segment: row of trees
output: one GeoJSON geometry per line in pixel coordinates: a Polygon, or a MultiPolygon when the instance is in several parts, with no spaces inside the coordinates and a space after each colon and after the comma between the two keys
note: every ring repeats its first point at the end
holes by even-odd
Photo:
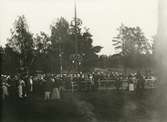
{"type": "Polygon", "coordinates": [[[31,72],[40,71],[47,72],[56,73],[60,72],[62,66],[64,71],[72,72],[74,68],[74,62],[76,57],[74,55],[76,52],[76,47],[79,55],[79,62],[78,64],[81,71],[86,72],[91,71],[95,67],[105,68],[114,67],[118,67],[123,66],[125,70],[128,68],[141,68],[152,67],[154,63],[153,60],[153,46],[150,42],[144,35],[142,31],[139,27],[129,27],[122,25],[118,28],[118,34],[112,41],[114,46],[117,53],[111,56],[107,56],[103,55],[99,56],[97,55],[103,47],[99,46],[93,46],[92,44],[93,42],[91,34],[87,28],[82,28],[82,24],[81,20],[74,26],[73,21],[70,23],[62,17],[58,19],[55,23],[50,26],[51,33],[49,35],[43,32],[33,35],[29,30],[28,25],[24,16],[20,16],[14,21],[14,26],[11,30],[11,36],[7,39],[7,43],[5,47],[0,49],[1,65],[1,69],[3,73],[15,73],[19,70],[26,70],[31,72]],[[76,39],[77,41],[77,48],[76,45],[76,39]]]}
{"type": "Polygon", "coordinates": [[[97,65],[104,67],[102,68],[111,67],[123,67],[125,70],[125,72],[127,68],[138,69],[152,69],[155,63],[154,58],[154,41],[152,40],[148,40],[145,36],[140,27],[128,27],[124,25],[121,25],[118,29],[118,34],[117,36],[113,38],[113,45],[117,53],[111,56],[109,56],[103,55],[99,57],[99,64],[97,65]]]}
{"type": "Polygon", "coordinates": [[[80,24],[79,24],[75,27],[62,17],[55,23],[50,26],[51,30],[51,32],[50,36],[43,32],[38,33],[40,34],[33,35],[29,30],[28,25],[24,16],[19,16],[15,21],[14,26],[11,30],[11,37],[7,39],[7,43],[5,48],[1,48],[1,52],[2,72],[7,73],[14,73],[21,69],[22,70],[27,70],[32,72],[37,71],[56,73],[60,72],[60,62],[63,67],[64,71],[72,71],[73,69],[73,60],[74,60],[72,55],[75,54],[75,39],[77,36],[78,48],[78,54],[82,55],[82,59],[80,63],[80,70],[84,71],[88,71],[92,69],[95,65],[94,61],[95,62],[97,62],[98,58],[97,52],[98,53],[101,49],[103,47],[98,46],[94,46],[92,45],[93,39],[92,41],[92,36],[89,31],[89,29],[83,29],[80,22],[80,24]],[[75,29],[77,29],[77,32],[74,32],[75,29]],[[62,59],[60,61],[60,55],[62,59]]]}

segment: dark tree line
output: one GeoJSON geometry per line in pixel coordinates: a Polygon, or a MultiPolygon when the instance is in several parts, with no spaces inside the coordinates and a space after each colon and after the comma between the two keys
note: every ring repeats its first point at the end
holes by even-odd
{"type": "Polygon", "coordinates": [[[118,54],[113,54],[115,55],[106,56],[108,55],[100,55],[98,58],[97,67],[102,68],[124,68],[137,69],[141,70],[139,69],[150,69],[154,68],[155,62],[154,56],[153,54],[149,54],[145,55],[145,54],[138,56],[137,55],[132,57],[133,56],[129,56],[123,57],[122,55],[118,54]],[[125,63],[126,60],[126,65],[125,63]]]}
{"type": "Polygon", "coordinates": [[[75,39],[78,43],[78,53],[82,58],[80,61],[80,70],[86,72],[92,70],[95,65],[98,59],[97,53],[103,48],[99,46],[93,46],[92,43],[93,42],[91,32],[90,34],[89,29],[84,29],[81,27],[81,23],[75,27],[70,23],[62,17],[58,19],[55,23],[50,26],[51,32],[50,36],[42,31],[38,34],[32,34],[29,30],[28,25],[24,16],[20,16],[14,21],[14,26],[11,30],[11,36],[7,40],[7,44],[3,49],[1,46],[1,67],[2,65],[1,71],[4,73],[15,73],[19,71],[19,70],[24,71],[29,71],[31,72],[40,71],[48,73],[60,73],[60,62],[64,71],[69,72],[73,70],[73,61],[72,56],[75,52],[75,39]],[[77,28],[77,33],[73,33],[75,28],[77,28]]]}
{"type": "Polygon", "coordinates": [[[19,72],[26,71],[32,72],[41,71],[45,73],[60,73],[61,67],[62,66],[64,72],[72,72],[74,68],[74,62],[76,57],[74,55],[76,52],[76,39],[77,41],[77,52],[80,56],[78,58],[78,63],[80,71],[85,72],[92,71],[94,67],[107,68],[113,68],[123,67],[126,71],[126,68],[136,68],[134,69],[143,68],[149,68],[153,67],[154,61],[153,46],[150,42],[144,35],[143,31],[138,27],[128,27],[122,24],[118,29],[118,34],[112,41],[115,48],[116,54],[110,56],[102,55],[99,56],[98,54],[102,48],[101,46],[93,46],[92,43],[93,43],[92,34],[90,33],[88,28],[82,28],[82,23],[80,19],[75,27],[73,21],[70,23],[62,17],[60,18],[54,23],[50,27],[51,33],[49,34],[42,32],[36,34],[30,33],[28,25],[24,16],[19,16],[15,21],[12,29],[11,30],[11,36],[7,39],[7,43],[4,48],[0,47],[1,72],[9,74],[10,73],[15,73],[19,72]]]}
{"type": "Polygon", "coordinates": [[[155,63],[154,60],[154,44],[153,40],[152,42],[145,37],[144,34],[140,28],[141,27],[128,27],[124,25],[121,25],[118,29],[118,35],[112,39],[115,50],[116,52],[117,53],[111,56],[104,56],[106,55],[99,56],[98,65],[104,68],[110,67],[110,68],[114,67],[115,68],[122,67],[126,70],[128,68],[141,70],[139,69],[149,69],[153,68],[155,63]]]}

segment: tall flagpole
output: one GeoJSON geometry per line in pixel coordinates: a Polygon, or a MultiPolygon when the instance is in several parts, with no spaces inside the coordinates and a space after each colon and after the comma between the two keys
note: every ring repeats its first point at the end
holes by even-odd
{"type": "Polygon", "coordinates": [[[77,11],[76,0],[75,1],[75,5],[74,8],[75,6],[74,11],[74,16],[75,26],[74,24],[75,30],[75,53],[77,56],[78,52],[78,46],[77,33],[77,11]]]}
{"type": "Polygon", "coordinates": [[[81,65],[81,55],[79,54],[78,47],[78,34],[80,30],[79,31],[79,27],[82,23],[82,21],[78,18],[77,17],[77,7],[76,0],[74,0],[74,18],[71,23],[73,27],[74,41],[74,46],[75,50],[74,48],[74,54],[72,56],[72,61],[74,68],[75,72],[78,72],[79,70],[79,65],[81,65]]]}

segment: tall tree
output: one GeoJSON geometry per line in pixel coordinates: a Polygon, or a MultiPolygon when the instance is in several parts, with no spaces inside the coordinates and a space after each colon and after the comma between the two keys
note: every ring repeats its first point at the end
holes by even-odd
{"type": "Polygon", "coordinates": [[[69,66],[69,56],[72,52],[74,48],[73,47],[70,37],[70,29],[68,21],[66,20],[62,17],[58,19],[57,19],[56,23],[52,24],[51,27],[51,40],[52,44],[51,48],[54,54],[53,56],[54,56],[57,61],[57,66],[59,66],[59,72],[61,72],[62,68],[66,70],[69,66]]]}
{"type": "Polygon", "coordinates": [[[11,31],[11,36],[8,40],[7,45],[8,46],[13,49],[13,51],[17,53],[19,55],[19,59],[20,67],[22,67],[24,69],[29,69],[33,62],[33,36],[29,31],[28,25],[26,21],[26,18],[24,16],[20,16],[15,20],[14,27],[11,31]]]}
{"type": "Polygon", "coordinates": [[[52,71],[53,73],[53,67],[54,69],[53,65],[56,63],[51,63],[51,58],[49,56],[51,52],[51,42],[50,38],[46,33],[42,32],[39,33],[41,34],[36,34],[36,36],[34,38],[34,50],[35,54],[34,52],[35,56],[34,54],[35,59],[34,63],[33,68],[35,68],[35,70],[43,71],[44,72],[48,72],[52,71]]]}
{"type": "Polygon", "coordinates": [[[97,67],[97,63],[94,63],[98,61],[98,56],[97,54],[101,51],[102,47],[100,46],[93,46],[92,42],[93,43],[92,35],[89,31],[88,29],[85,29],[81,36],[81,39],[79,41],[79,51],[83,58],[82,65],[82,70],[84,71],[88,71],[95,67],[96,65],[97,67]]]}
{"type": "Polygon", "coordinates": [[[57,51],[58,53],[58,54],[57,58],[61,59],[60,55],[62,56],[62,60],[63,66],[66,70],[68,70],[72,69],[72,63],[75,57],[72,56],[74,56],[76,52],[76,47],[78,55],[80,55],[78,58],[80,67],[84,67],[80,69],[82,69],[86,71],[96,65],[95,64],[95,63],[97,60],[98,59],[97,54],[101,49],[101,47],[99,46],[93,46],[92,43],[93,43],[92,36],[88,30],[89,29],[82,29],[81,24],[82,26],[82,22],[77,22],[77,26],[72,25],[74,24],[69,25],[69,24],[64,18],[60,18],[55,24],[51,25],[51,37],[52,47],[56,54],[57,51]],[[76,42],[77,40],[77,44],[76,46],[76,42]]]}
{"type": "Polygon", "coordinates": [[[119,33],[118,34],[113,40],[113,44],[115,48],[122,56],[123,65],[126,67],[137,67],[137,66],[141,67],[142,65],[141,61],[138,59],[142,59],[143,56],[141,55],[149,54],[151,49],[151,48],[150,44],[148,40],[144,35],[144,34],[140,28],[141,27],[128,27],[123,25],[122,24],[118,30],[119,33]]]}

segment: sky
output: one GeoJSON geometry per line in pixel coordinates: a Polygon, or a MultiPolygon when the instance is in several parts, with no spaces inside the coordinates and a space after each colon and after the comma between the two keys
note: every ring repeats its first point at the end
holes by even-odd
{"type": "MultiPolygon", "coordinates": [[[[158,12],[158,0],[76,0],[77,6],[77,16],[81,19],[83,23],[83,27],[90,28],[90,32],[92,33],[94,42],[93,41],[93,45],[99,45],[103,47],[103,48],[100,54],[105,54],[110,55],[115,53],[114,46],[113,48],[112,41],[113,37],[115,37],[117,33],[117,28],[122,24],[129,26],[140,26],[147,38],[151,38],[156,35],[157,30],[158,12]]],[[[56,22],[57,18],[63,17],[69,21],[73,20],[74,12],[74,0],[0,0],[0,45],[4,45],[6,43],[6,39],[10,36],[10,30],[13,26],[14,20],[18,17],[16,16],[25,15],[29,26],[30,31],[35,34],[41,31],[46,32],[44,33],[50,34],[50,25],[55,22],[56,22]]]]}

